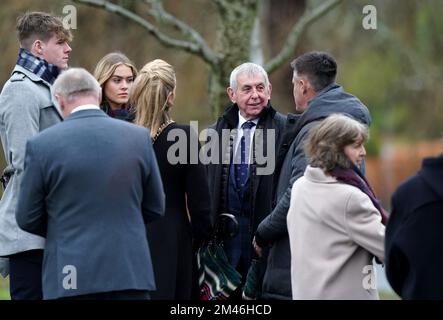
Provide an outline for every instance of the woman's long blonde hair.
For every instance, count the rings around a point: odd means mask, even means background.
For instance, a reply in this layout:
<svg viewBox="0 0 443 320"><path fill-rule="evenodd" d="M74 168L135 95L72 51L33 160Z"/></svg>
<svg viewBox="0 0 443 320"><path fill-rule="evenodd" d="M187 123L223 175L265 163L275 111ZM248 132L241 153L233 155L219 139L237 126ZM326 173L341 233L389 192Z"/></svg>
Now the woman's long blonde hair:
<svg viewBox="0 0 443 320"><path fill-rule="evenodd" d="M97 80L102 88L102 99L104 104L106 102L106 98L104 94L104 86L107 81L111 78L115 71L117 67L121 65L125 65L131 69L134 79L137 75L137 70L133 63L127 56L120 52L113 52L106 55L98 62L94 71L94 76Z"/></svg>
<svg viewBox="0 0 443 320"><path fill-rule="evenodd" d="M151 137L155 136L160 126L170 120L169 110L171 105L169 97L174 95L174 91L176 84L176 79L175 72L172 66L166 62L160 59L156 59L146 64L140 71L132 87L130 100L136 111L135 123L149 129Z"/></svg>

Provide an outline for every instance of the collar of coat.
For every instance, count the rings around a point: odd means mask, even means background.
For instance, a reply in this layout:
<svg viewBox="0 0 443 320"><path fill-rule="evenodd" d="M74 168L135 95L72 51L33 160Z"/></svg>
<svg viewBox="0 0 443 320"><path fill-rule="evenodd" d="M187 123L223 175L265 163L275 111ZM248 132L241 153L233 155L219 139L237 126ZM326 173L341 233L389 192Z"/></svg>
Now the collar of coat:
<svg viewBox="0 0 443 320"><path fill-rule="evenodd" d="M231 104L226 108L224 114L223 112L222 118L228 123L229 127L233 128L237 126L239 119L238 120L238 115L239 109L237 104ZM258 124L261 124L269 115L272 119L273 118L276 112L274 108L272 106L270 101L269 100L267 105L262 111L259 115L259 120Z"/></svg>
<svg viewBox="0 0 443 320"><path fill-rule="evenodd" d="M20 48L17 60L16 65L20 66L34 74L40 78L46 81L51 84L53 84L55 80L58 77L60 70L56 65L50 64L45 60L37 57L23 48Z"/></svg>

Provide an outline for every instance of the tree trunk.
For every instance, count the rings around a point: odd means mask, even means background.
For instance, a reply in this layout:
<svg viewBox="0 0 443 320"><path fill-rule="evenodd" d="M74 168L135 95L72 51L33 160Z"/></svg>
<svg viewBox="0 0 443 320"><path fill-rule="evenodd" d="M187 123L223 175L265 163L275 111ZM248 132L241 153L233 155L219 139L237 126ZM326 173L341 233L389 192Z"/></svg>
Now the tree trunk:
<svg viewBox="0 0 443 320"><path fill-rule="evenodd" d="M130 8L125 8L132 3L127 0L119 0L120 6L109 0L72 0L77 2L100 8L119 15L136 23L144 28L159 41L166 46L179 49L198 56L202 58L210 69L209 86L208 90L212 114L215 120L221 113L228 100L225 91L229 81L229 76L232 69L242 63L250 61L257 52L251 53L251 42L258 39L252 39L253 35L254 25L257 27L256 19L265 0L212 0L217 7L218 21L214 50L210 48L207 43L197 31L186 23L164 10L163 0L144 0L149 8L147 14L157 22L173 28L182 34L183 38L176 38L163 31L148 19L135 12L134 2ZM341 2L343 0L327 0L302 15L299 21L295 22L291 30L287 36L280 52L263 66L269 75L289 58L296 46L299 38L305 28ZM304 4L305 0L297 0L297 5ZM273 6L281 3L273 0ZM293 5L292 0L284 0Z"/></svg>
<svg viewBox="0 0 443 320"><path fill-rule="evenodd" d="M226 93L226 88L229 84L229 76L231 71L238 65L250 60L251 36L259 6L259 0L227 0L223 1L217 1L219 18L214 50L223 57L220 61L218 65L211 66L211 73L209 83L209 91L210 103L213 116L216 118L221 114L228 101Z"/></svg>
<svg viewBox="0 0 443 320"><path fill-rule="evenodd" d="M222 74L220 69L215 68L211 68L209 75L208 93L209 95L210 105L212 113L212 118L215 120L221 115L225 107L229 101L227 95L226 90L227 84L229 80L226 81L224 75Z"/></svg>

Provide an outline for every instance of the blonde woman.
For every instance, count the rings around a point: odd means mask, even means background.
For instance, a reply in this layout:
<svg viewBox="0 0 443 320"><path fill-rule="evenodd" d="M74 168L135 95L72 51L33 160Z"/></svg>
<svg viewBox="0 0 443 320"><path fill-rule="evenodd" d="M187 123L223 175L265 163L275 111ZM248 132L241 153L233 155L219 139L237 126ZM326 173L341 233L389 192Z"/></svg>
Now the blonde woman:
<svg viewBox="0 0 443 320"><path fill-rule="evenodd" d="M102 102L100 107L111 117L132 122L134 119L134 113L129 102L129 96L132 85L137 73L137 71L134 65L123 53L117 52L106 54L97 64L94 73L94 75L102 88Z"/></svg>
<svg viewBox="0 0 443 320"><path fill-rule="evenodd" d="M176 89L176 78L174 68L163 60L157 59L147 64L142 68L133 85L131 96L131 101L136 111L135 123L149 129L152 141L146 141L153 144L162 177L166 199L166 210L165 217L147 226L157 288L152 294L152 300L186 300L191 299L191 288L197 288L197 279L193 277L193 250L208 236L211 230L210 211L210 202L205 167L200 163L190 163L191 153L195 149L190 146L190 141L198 141L196 136L192 140L190 135L195 135L188 125L179 125L172 120L170 111L174 104ZM168 150L177 143L181 146L178 151L168 155ZM168 142L168 134L177 139ZM171 157L181 160L176 164ZM197 153L193 158L198 159Z"/></svg>
<svg viewBox="0 0 443 320"><path fill-rule="evenodd" d="M325 119L318 127L311 129L305 148L309 163L303 176L293 184L287 220L291 254L291 278L293 299L378 299L378 293L373 280L374 270L372 263L373 257L377 257L380 261L384 260L385 219L383 210L369 185L358 169L366 154L364 144L368 137L368 130L366 126L342 114L334 114Z"/></svg>

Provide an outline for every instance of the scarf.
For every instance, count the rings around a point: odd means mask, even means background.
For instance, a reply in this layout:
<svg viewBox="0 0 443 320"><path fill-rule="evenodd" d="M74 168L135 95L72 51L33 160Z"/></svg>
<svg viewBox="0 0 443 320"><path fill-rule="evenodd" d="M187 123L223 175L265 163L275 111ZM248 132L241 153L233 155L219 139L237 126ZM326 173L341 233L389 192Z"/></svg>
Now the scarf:
<svg viewBox="0 0 443 320"><path fill-rule="evenodd" d="M59 68L57 66L50 64L45 60L37 57L20 47L16 65L20 66L33 73L50 84L53 84L60 72Z"/></svg>
<svg viewBox="0 0 443 320"><path fill-rule="evenodd" d="M387 213L382 207L373 190L368 182L357 167L353 165L352 167L348 169L337 167L332 170L333 171L328 172L339 181L356 187L360 189L364 193L368 196L373 204L381 214L383 226L387 224Z"/></svg>
<svg viewBox="0 0 443 320"><path fill-rule="evenodd" d="M103 101L101 105L101 109L109 116L120 120L124 120L133 123L135 119L135 111L133 107L128 103L124 108L116 110L112 110L112 109L107 101Z"/></svg>

